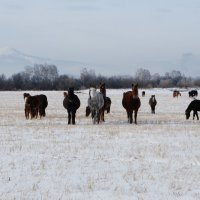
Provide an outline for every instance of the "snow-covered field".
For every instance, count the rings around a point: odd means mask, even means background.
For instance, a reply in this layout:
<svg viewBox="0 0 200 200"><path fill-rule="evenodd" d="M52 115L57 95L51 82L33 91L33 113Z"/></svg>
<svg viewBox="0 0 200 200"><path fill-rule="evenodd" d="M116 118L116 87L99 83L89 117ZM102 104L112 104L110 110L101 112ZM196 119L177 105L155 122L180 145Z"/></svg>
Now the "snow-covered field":
<svg viewBox="0 0 200 200"><path fill-rule="evenodd" d="M172 92L166 89L146 90L146 96L141 98L141 107L138 114L138 125L127 123L126 113L121 104L122 95L125 90L107 90L107 94L112 100L111 113L105 115L106 122L93 126L91 118L85 118L85 108L88 96L88 90L81 91L78 95L81 101L81 106L77 113L76 125L67 125L67 111L62 107L63 92L30 92L32 95L42 93L47 95L49 103L47 110L47 117L42 119L25 120L24 113L24 107L23 92L0 92L0 200L21 199L44 199L91 200L133 200L144 200L148 199L157 200L180 200L200 199L200 122L191 118L186 121L184 112L191 100L186 92L182 92L182 96L178 98L172 98ZM155 94L158 102L155 115L151 114L148 102L151 94Z"/></svg>

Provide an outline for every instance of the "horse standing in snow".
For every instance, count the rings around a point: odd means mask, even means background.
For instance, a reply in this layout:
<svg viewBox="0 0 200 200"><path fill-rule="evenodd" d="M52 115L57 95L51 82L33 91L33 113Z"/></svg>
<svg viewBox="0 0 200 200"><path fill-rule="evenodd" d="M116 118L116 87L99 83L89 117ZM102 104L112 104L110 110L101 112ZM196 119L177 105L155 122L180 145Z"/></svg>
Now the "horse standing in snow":
<svg viewBox="0 0 200 200"><path fill-rule="evenodd" d="M110 98L106 96L106 90L105 83L101 84L100 85L100 92L103 96L104 100L104 104L102 113L101 114L101 120L104 121L104 111L107 110L107 113L110 113L111 101L111 99Z"/></svg>
<svg viewBox="0 0 200 200"><path fill-rule="evenodd" d="M64 92L64 96L63 105L66 110L67 108L68 116L68 124L73 124L74 126L75 122L76 112L77 110L80 106L80 101L77 95L74 94L74 88L69 88L68 93Z"/></svg>
<svg viewBox="0 0 200 200"><path fill-rule="evenodd" d="M103 112L104 100L103 95L99 92L96 91L96 88L93 87L89 89L89 92L88 105L91 112L91 115L93 120L93 124L97 123L99 124L101 113Z"/></svg>
<svg viewBox="0 0 200 200"><path fill-rule="evenodd" d="M199 120L198 113L197 111L200 111L200 100L196 100L196 99L192 101L187 108L185 112L186 116L186 119L189 119L190 115L190 113L193 109L193 121L194 119L196 114L197 120Z"/></svg>
<svg viewBox="0 0 200 200"><path fill-rule="evenodd" d="M155 94L154 96L153 94L149 100L149 104L151 108L152 114L155 114L155 108L157 104L157 102L155 98Z"/></svg>
<svg viewBox="0 0 200 200"><path fill-rule="evenodd" d="M48 103L46 95L41 94L39 95L32 96L28 93L24 93L23 96L24 96L25 104L25 116L28 120L30 115L31 119L33 118L37 118L39 113L40 118L46 116L46 114L45 110L48 105Z"/></svg>
<svg viewBox="0 0 200 200"><path fill-rule="evenodd" d="M101 120L104 121L104 112L107 111L105 112L110 113L111 101L111 99L110 98L106 96L106 92L105 83L101 84L100 85L100 91L102 94L104 99L104 103L102 115L100 117ZM86 117L88 117L90 115L91 111L89 106L87 106L86 109Z"/></svg>
<svg viewBox="0 0 200 200"><path fill-rule="evenodd" d="M173 95L174 99L175 97L179 98L177 97L182 95L181 94L180 91L176 90L173 91Z"/></svg>
<svg viewBox="0 0 200 200"><path fill-rule="evenodd" d="M132 91L125 92L123 95L122 104L125 109L126 109L128 120L129 123L133 123L133 109L135 112L134 114L135 124L137 124L137 117L138 109L139 109L141 104L140 99L138 96L138 84L134 85L133 83L132 86Z"/></svg>
<svg viewBox="0 0 200 200"><path fill-rule="evenodd" d="M192 90L188 92L190 98L191 97L197 97L198 95L198 91L196 90Z"/></svg>

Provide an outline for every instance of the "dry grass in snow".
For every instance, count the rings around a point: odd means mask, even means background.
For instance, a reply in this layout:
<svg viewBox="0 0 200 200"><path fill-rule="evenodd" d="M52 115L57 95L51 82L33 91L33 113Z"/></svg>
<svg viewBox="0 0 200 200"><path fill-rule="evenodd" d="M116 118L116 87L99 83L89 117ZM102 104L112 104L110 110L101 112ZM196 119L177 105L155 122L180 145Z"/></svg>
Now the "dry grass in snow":
<svg viewBox="0 0 200 200"><path fill-rule="evenodd" d="M25 199L62 199L77 200L81 199L104 200L120 199L125 200L167 199L171 200L178 199L183 200L200 199L200 121L190 119L186 121L184 113L190 101L187 92L183 92L181 98L172 98L172 92L168 90L155 89L146 91L146 96L141 98L141 107L138 114L138 125L127 123L126 113L121 104L122 95L125 90L107 90L107 94L112 100L111 113L105 115L106 122L93 126L91 118L85 118L85 107L87 103L88 91L77 93L81 101L81 106L77 113L76 125L67 125L67 111L62 107L63 96L62 92L30 92L32 95L42 93L47 95L49 103L47 110L47 117L42 119L25 120L24 111L23 92L0 92L0 164L0 199ZM151 94L155 94L158 102L155 115L151 114L148 102Z"/></svg>

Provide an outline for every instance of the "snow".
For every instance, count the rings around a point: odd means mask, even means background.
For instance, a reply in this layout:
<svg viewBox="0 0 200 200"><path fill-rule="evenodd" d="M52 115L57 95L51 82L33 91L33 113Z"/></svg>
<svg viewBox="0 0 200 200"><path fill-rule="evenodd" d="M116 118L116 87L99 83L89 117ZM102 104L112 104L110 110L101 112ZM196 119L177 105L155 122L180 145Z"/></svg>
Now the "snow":
<svg viewBox="0 0 200 200"><path fill-rule="evenodd" d="M123 93L129 89L125 90L107 90L107 95L112 99L111 113L105 115L106 122L93 126L91 118L85 118L85 111L88 95L88 90L84 90L77 94L81 101L81 107L77 112L76 125L67 125L67 111L62 107L63 91L45 91L41 92L29 91L32 95L42 93L47 95L49 103L46 118L40 119L26 120L24 114L24 105L23 92L0 92L0 164L0 199L66 199L75 200L80 199L111 200L120 199L125 200L148 199L152 200L165 199L171 200L176 199L186 200L195 199L200 199L200 146L199 121L190 119L186 121L184 113L192 99L188 97L188 93L183 91L181 97L173 98L170 89L158 89L146 90L146 96L142 98L140 89L141 107L138 114L138 125L127 123L126 113L121 103ZM158 103L155 115L151 114L148 100L152 94L155 94Z"/></svg>

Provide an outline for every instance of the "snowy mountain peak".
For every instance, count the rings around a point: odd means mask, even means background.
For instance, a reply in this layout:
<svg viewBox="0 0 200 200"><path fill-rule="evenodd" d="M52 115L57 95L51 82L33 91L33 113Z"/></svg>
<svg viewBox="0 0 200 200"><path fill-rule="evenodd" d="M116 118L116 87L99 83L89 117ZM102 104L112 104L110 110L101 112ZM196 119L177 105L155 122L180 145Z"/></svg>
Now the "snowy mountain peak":
<svg viewBox="0 0 200 200"><path fill-rule="evenodd" d="M21 53L17 50L13 48L7 47L2 47L4 48L0 48L0 56L7 56L16 55L20 55Z"/></svg>

